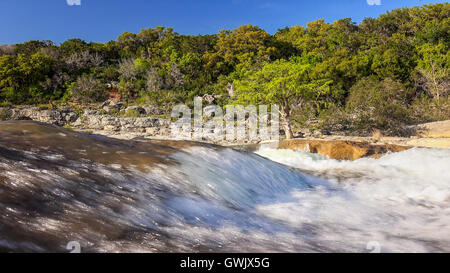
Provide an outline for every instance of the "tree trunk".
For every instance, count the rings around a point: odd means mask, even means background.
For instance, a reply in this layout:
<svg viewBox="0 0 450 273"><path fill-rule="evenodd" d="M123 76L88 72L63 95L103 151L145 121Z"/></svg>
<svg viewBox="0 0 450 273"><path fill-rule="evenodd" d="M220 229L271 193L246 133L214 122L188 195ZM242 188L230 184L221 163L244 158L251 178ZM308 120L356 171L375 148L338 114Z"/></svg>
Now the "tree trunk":
<svg viewBox="0 0 450 273"><path fill-rule="evenodd" d="M285 133L286 139L293 139L293 135L291 125L291 118L287 111L286 113L286 109L284 106L281 110L281 117L283 122L283 126Z"/></svg>
<svg viewBox="0 0 450 273"><path fill-rule="evenodd" d="M290 123L288 122L286 122L284 126L284 128L286 139L293 139L293 135Z"/></svg>

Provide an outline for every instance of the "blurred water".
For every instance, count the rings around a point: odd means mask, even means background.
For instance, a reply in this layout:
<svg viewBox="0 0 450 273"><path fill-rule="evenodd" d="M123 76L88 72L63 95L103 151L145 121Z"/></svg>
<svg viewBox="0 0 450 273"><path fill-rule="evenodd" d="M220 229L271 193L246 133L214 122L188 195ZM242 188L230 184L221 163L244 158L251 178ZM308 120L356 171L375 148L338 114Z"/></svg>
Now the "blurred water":
<svg viewBox="0 0 450 273"><path fill-rule="evenodd" d="M368 242L378 242L383 252L433 252L450 251L450 177L447 170L450 165L450 152L446 150L418 149L387 155L380 159L363 159L352 162L332 160L313 154L283 150L264 149L252 154L231 149L185 142L136 143L80 134L59 128L30 122L0 123L0 251L33 252L59 251L65 253L68 242L79 242L82 252L329 252L368 252Z"/></svg>

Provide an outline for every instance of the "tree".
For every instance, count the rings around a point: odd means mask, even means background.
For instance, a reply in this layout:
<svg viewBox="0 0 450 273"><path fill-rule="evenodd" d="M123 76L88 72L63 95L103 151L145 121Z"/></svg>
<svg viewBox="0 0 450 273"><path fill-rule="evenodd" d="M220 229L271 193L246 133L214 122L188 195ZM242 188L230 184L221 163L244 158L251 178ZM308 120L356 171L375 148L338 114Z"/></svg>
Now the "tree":
<svg viewBox="0 0 450 273"><path fill-rule="evenodd" d="M302 45L302 39L303 41L305 34L306 36L306 29L302 26L298 26L288 27L278 30L276 34L274 35L277 40L282 41L288 43L292 45L301 53L304 49Z"/></svg>
<svg viewBox="0 0 450 273"><path fill-rule="evenodd" d="M184 83L184 77L179 67L176 63L172 63L169 68L166 75L166 79L165 84L167 89L175 89L181 87Z"/></svg>
<svg viewBox="0 0 450 273"><path fill-rule="evenodd" d="M388 39L384 45L381 45L374 49L375 52L371 69L381 78L390 78L397 79L403 82L407 82L410 78L411 73L416 65L416 55L415 49L410 40L403 34L394 34Z"/></svg>
<svg viewBox="0 0 450 273"><path fill-rule="evenodd" d="M293 58L289 61L281 59L271 63L266 63L260 71L255 72L251 70L248 70L243 80L239 80L235 82L236 90L235 94L239 102L250 103L278 104L287 140L293 137L291 126L292 116L297 108L305 105L305 103L313 98L317 98L319 94L328 90L330 82L326 80L315 80L310 77L310 73L314 67L316 60L313 56L306 55L300 58Z"/></svg>
<svg viewBox="0 0 450 273"><path fill-rule="evenodd" d="M17 44L16 47L16 51L18 54L22 54L31 55L43 48L50 47L54 45L53 42L49 41L42 41L30 40L32 41L28 41L22 44Z"/></svg>
<svg viewBox="0 0 450 273"><path fill-rule="evenodd" d="M355 129L369 132L374 129L387 130L393 130L395 134L401 130L401 126L408 122L407 106L410 94L408 90L399 82L389 78L380 81L376 76L371 76L362 79L355 84L351 89L346 108L352 117Z"/></svg>
<svg viewBox="0 0 450 273"><path fill-rule="evenodd" d="M0 57L0 88L1 96L14 103L32 103L44 101L54 98L54 94L48 90L45 90L42 84L52 73L52 66L53 60L49 57L38 52L31 55L22 54L14 55L7 55Z"/></svg>
<svg viewBox="0 0 450 273"><path fill-rule="evenodd" d="M440 98L445 96L449 93L450 87L450 76L449 72L450 62L450 53L444 44L440 43L438 45L424 44L419 50L421 57L417 69L420 76L419 82L422 87L430 96L439 100Z"/></svg>
<svg viewBox="0 0 450 273"><path fill-rule="evenodd" d="M271 44L271 35L257 26L247 25L243 25L232 31L228 30L221 30L218 35L218 40L214 48L215 52L207 52L204 57L208 67L218 71L215 73L222 73L227 74L236 68L239 69L243 66L257 62L262 63L270 60L276 49Z"/></svg>
<svg viewBox="0 0 450 273"><path fill-rule="evenodd" d="M78 39L69 39L61 44L60 46L60 50L62 51L65 56L70 56L75 53L77 52L79 53L84 51L89 50L89 46L84 40Z"/></svg>

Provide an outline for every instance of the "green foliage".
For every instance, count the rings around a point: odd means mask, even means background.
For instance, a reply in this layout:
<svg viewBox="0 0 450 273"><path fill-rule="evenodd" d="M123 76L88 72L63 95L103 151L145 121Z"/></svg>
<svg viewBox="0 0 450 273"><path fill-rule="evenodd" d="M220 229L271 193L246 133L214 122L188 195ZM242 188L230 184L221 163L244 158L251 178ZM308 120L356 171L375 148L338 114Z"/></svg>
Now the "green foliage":
<svg viewBox="0 0 450 273"><path fill-rule="evenodd" d="M401 127L409 122L407 107L409 95L408 91L400 82L387 78L381 81L373 76L361 80L354 85L351 89L347 105L347 111L351 114L353 124L357 130L366 131L370 131L374 128L382 130L390 130L394 133L400 133Z"/></svg>
<svg viewBox="0 0 450 273"><path fill-rule="evenodd" d="M40 104L37 106L38 110L48 110L53 109L53 106L50 104Z"/></svg>
<svg viewBox="0 0 450 273"><path fill-rule="evenodd" d="M243 80L236 81L236 95L239 102L247 103L278 104L280 108L281 117L285 123L285 128L286 132L291 130L290 123L295 110L304 107L307 102L312 100L319 101L330 94L330 90L329 86L332 82L327 79L317 79L311 78L312 71L319 60L316 56L310 55L303 55L305 56L293 58L288 61L282 59L270 63L266 63L261 70L256 72L251 70L245 72Z"/></svg>
<svg viewBox="0 0 450 273"><path fill-rule="evenodd" d="M32 103L50 101L54 96L54 94L45 89L43 85L45 80L51 73L52 64L53 60L49 57L38 52L31 55L20 54L16 55L7 55L0 57L0 99L8 100L14 103Z"/></svg>
<svg viewBox="0 0 450 273"><path fill-rule="evenodd" d="M227 74L231 72L235 69L239 69L243 67L248 67L253 63L262 63L271 60L271 58L274 54L276 48L271 45L271 38L268 33L256 26L248 25L243 25L232 31L228 30L221 30L218 35L218 40L214 48L214 52L208 52L203 56L206 63L206 67L211 70L214 76L217 76L221 74Z"/></svg>
<svg viewBox="0 0 450 273"><path fill-rule="evenodd" d="M415 99L410 106L408 110L409 111L409 115L414 122L414 123L431 122L449 119L450 115L450 97L448 97L437 99L431 99L426 96L422 96Z"/></svg>
<svg viewBox="0 0 450 273"><path fill-rule="evenodd" d="M142 115L139 113L140 112L134 109L131 109L129 110L125 112L124 112L123 116L125 117L134 118L140 117Z"/></svg>
<svg viewBox="0 0 450 273"><path fill-rule="evenodd" d="M13 106L12 103L11 103L8 101L2 101L4 102L0 102L0 107L3 108L9 108Z"/></svg>
<svg viewBox="0 0 450 273"><path fill-rule="evenodd" d="M421 58L417 67L418 77L418 82L421 83L424 90L429 96L434 97L439 100L440 98L444 97L449 93L450 85L450 76L449 72L450 66L450 53L447 46L442 43L436 44L438 45L425 44L420 47L419 51Z"/></svg>
<svg viewBox="0 0 450 273"><path fill-rule="evenodd" d="M301 58L293 58L289 61L281 59L264 65L262 69L258 71L248 70L244 71L244 79L236 81L236 93L239 102L258 103L276 103L287 108L291 105L293 100L297 100L300 103L319 96L318 94L327 90L327 82L314 80L310 76L316 61L310 56L306 56Z"/></svg>
<svg viewBox="0 0 450 273"><path fill-rule="evenodd" d="M124 101L154 104L167 111L177 103L191 104L195 96L214 95L214 102L222 106L231 103L278 103L284 119L308 126L310 120L321 119L324 125L342 123L340 127L367 130L371 127L391 129L402 124L448 118L446 108L450 87L449 67L450 63L449 43L450 3L439 3L420 7L396 9L374 18L366 18L358 25L348 18L329 23L319 19L304 26L287 27L272 35L257 26L244 25L232 30L222 30L216 35L180 35L170 28L160 27L144 29L137 33L124 32L114 41L103 43L86 42L80 39L70 39L58 46L49 41L29 41L22 44L0 46L0 103L27 104L44 104L55 101L66 102L70 100L86 103L101 101L106 98L107 91L118 92ZM408 91L406 101L394 96L393 87ZM380 102L383 110L375 112L370 109ZM397 101L383 105L383 99ZM361 125L356 120L351 115L358 115Z"/></svg>
<svg viewBox="0 0 450 273"><path fill-rule="evenodd" d="M8 108L0 108L0 121L4 121L10 119L10 113Z"/></svg>

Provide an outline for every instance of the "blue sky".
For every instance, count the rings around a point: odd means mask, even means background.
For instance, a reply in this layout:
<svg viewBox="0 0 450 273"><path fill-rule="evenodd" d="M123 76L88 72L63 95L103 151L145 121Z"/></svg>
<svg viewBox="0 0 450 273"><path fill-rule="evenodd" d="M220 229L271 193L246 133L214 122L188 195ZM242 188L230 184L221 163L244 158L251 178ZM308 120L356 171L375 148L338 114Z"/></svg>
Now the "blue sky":
<svg viewBox="0 0 450 273"><path fill-rule="evenodd" d="M70 38L79 38L89 41L103 42L116 39L123 31L138 32L143 28L159 26L169 26L174 28L176 32L183 34L212 34L221 29L231 29L244 24L258 25L270 33L274 33L277 29L294 25L305 25L307 22L322 18L329 22L344 18L351 17L354 21L359 22L366 17L375 17L382 13L395 8L448 1L406 0L246 0L85 0L0 0L0 44L9 43L18 43L30 40L51 40L58 43ZM369 5L368 2L378 2L382 5ZM81 1L81 5L76 4Z"/></svg>

